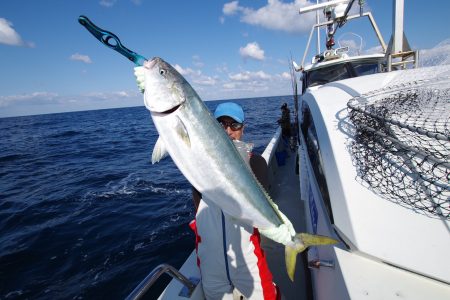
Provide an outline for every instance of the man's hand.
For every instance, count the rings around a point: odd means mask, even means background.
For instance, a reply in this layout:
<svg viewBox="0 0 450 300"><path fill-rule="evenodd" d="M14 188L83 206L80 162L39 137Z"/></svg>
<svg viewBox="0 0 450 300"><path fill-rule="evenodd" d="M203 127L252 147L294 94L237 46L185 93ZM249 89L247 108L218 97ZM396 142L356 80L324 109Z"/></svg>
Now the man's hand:
<svg viewBox="0 0 450 300"><path fill-rule="evenodd" d="M295 230L292 224L288 218L279 210L278 211L284 223L287 227L292 238L293 237L297 234L296 233Z"/></svg>
<svg viewBox="0 0 450 300"><path fill-rule="evenodd" d="M141 93L144 93L145 89L145 68L144 66L134 67L134 73L138 87Z"/></svg>
<svg viewBox="0 0 450 300"><path fill-rule="evenodd" d="M275 204L273 204L280 216L284 224L281 224L279 227L267 229L263 229L259 228L260 233L269 238L275 241L285 245L291 244L293 242L293 238L296 234L295 230L292 224L288 218L281 212Z"/></svg>

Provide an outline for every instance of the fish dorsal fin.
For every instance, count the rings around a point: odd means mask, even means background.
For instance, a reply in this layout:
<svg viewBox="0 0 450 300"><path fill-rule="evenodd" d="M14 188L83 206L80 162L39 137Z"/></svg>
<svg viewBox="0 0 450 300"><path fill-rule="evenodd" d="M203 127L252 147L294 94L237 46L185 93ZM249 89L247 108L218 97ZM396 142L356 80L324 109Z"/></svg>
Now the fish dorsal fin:
<svg viewBox="0 0 450 300"><path fill-rule="evenodd" d="M186 128L182 120L178 117L176 118L175 131L176 133L181 140L190 148L191 146L190 138Z"/></svg>
<svg viewBox="0 0 450 300"><path fill-rule="evenodd" d="M154 147L152 155L152 164L154 164L167 157L168 153L164 143L160 137L159 137Z"/></svg>

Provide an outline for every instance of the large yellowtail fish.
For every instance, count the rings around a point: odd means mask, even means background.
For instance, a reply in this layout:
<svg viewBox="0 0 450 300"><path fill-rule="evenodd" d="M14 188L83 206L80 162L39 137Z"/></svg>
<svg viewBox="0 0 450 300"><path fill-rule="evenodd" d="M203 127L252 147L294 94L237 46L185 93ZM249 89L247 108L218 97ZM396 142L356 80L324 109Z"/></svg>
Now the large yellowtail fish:
<svg viewBox="0 0 450 300"><path fill-rule="evenodd" d="M152 157L152 162L157 162L168 154L188 181L202 194L219 206L224 212L253 226L260 229L261 233L276 241L280 241L279 236L289 235L287 241L284 237L286 266L289 277L293 281L297 254L305 250L307 246L333 244L338 241L327 237L311 235L304 233L291 235L278 209L245 162L232 142L223 129L211 114L201 99L187 81L169 64L160 58L154 58L145 62L141 70L145 79L145 88L144 99L145 105L149 111L159 135Z"/></svg>

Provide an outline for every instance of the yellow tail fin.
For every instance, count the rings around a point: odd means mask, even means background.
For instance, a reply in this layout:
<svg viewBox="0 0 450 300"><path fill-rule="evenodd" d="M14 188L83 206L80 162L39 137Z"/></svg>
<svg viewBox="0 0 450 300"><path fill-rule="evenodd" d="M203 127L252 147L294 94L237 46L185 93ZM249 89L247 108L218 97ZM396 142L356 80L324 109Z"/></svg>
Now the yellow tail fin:
<svg viewBox="0 0 450 300"><path fill-rule="evenodd" d="M296 266L296 262L297 254L303 252L307 247L312 246L329 245L338 243L338 241L334 239L325 236L306 234L308 233L300 233L295 236L295 244L293 247L287 246L285 248L285 256L286 268L289 278L294 282L294 275Z"/></svg>

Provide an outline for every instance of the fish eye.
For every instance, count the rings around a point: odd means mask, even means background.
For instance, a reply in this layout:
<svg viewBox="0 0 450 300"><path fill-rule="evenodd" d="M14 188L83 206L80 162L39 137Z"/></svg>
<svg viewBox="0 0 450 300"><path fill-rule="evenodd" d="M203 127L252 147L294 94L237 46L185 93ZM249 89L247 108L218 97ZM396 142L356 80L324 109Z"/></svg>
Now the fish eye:
<svg viewBox="0 0 450 300"><path fill-rule="evenodd" d="M166 74L166 70L164 69L159 69L159 71L160 75L164 76Z"/></svg>

